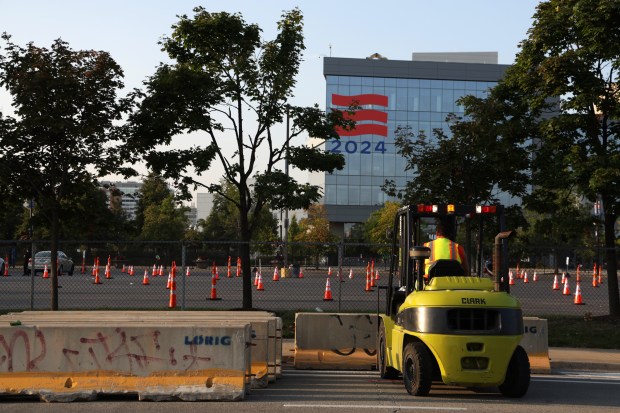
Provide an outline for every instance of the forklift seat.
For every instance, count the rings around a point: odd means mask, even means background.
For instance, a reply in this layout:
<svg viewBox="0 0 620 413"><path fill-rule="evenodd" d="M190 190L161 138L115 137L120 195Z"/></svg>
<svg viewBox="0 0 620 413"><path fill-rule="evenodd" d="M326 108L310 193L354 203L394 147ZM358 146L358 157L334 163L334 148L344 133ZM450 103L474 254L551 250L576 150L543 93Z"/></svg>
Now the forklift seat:
<svg viewBox="0 0 620 413"><path fill-rule="evenodd" d="M465 276L465 272L461 265L457 260L445 259L439 259L432 264L429 268L428 275L428 279L429 283L433 277L450 276Z"/></svg>

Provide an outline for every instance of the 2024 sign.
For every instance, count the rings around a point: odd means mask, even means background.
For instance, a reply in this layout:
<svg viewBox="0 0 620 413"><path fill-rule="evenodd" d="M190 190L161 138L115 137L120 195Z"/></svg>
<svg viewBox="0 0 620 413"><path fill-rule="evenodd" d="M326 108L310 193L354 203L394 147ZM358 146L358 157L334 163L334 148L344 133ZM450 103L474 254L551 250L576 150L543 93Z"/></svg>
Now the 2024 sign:
<svg viewBox="0 0 620 413"><path fill-rule="evenodd" d="M377 152L384 153L387 151L384 141L380 141L373 145L373 143L369 141L364 141L358 142L351 140L344 142L340 140L330 140L331 147L329 151L333 153L340 153L345 152L351 154L357 153L358 151L362 154L369 154L372 152Z"/></svg>

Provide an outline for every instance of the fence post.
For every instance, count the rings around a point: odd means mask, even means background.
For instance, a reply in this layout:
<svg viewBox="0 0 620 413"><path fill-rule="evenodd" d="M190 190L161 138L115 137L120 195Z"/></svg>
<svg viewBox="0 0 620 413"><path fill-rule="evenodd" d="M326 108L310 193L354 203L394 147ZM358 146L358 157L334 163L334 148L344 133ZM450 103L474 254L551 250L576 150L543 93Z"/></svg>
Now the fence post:
<svg viewBox="0 0 620 413"><path fill-rule="evenodd" d="M341 310L342 287L342 276L343 254L343 241L342 239L338 245L338 311L340 314Z"/></svg>
<svg viewBox="0 0 620 413"><path fill-rule="evenodd" d="M34 309L34 290L35 268L35 263L36 245L33 241L32 243L31 252L31 256L32 264L30 274L30 310L33 311Z"/></svg>
<svg viewBox="0 0 620 413"><path fill-rule="evenodd" d="M181 287L182 285L181 298L181 308L184 312L185 308L186 292L186 256L186 247L185 243L181 240L181 251L182 255L181 260L182 267L181 274L182 280Z"/></svg>

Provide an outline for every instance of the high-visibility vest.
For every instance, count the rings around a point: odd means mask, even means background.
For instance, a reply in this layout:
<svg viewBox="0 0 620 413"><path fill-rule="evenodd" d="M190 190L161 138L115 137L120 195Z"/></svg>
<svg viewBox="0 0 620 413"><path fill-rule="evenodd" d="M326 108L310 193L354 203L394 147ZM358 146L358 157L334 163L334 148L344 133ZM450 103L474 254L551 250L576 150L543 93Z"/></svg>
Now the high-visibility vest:
<svg viewBox="0 0 620 413"><path fill-rule="evenodd" d="M428 276L429 267L436 261L440 259L449 259L456 260L461 264L461 258L458 252L458 244L444 237L439 237L433 241L425 243L424 246L429 247L431 251L429 259L425 260L425 277Z"/></svg>

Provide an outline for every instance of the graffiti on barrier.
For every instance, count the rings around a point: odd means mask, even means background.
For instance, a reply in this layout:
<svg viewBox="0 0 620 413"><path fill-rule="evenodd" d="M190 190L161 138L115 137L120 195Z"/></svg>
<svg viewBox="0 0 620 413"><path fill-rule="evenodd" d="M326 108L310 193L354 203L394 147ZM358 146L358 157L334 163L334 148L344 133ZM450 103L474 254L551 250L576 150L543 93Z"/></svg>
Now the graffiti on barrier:
<svg viewBox="0 0 620 413"><path fill-rule="evenodd" d="M347 343L346 346L331 347L332 352L341 356L352 356L357 350L362 351L369 356L376 356L376 347L375 339L376 335L369 333L376 330L376 326L371 316L366 314L353 317L352 321L350 316L344 317L338 314L333 314L329 319L328 331L337 331L342 343Z"/></svg>
<svg viewBox="0 0 620 413"><path fill-rule="evenodd" d="M186 335L176 336L172 338L176 344L162 344L161 332L157 330L141 330L142 334L132 335L122 328L104 331L95 331L85 336L81 333L75 337L53 334L46 340L45 332L37 328L31 329L11 329L9 334L6 329L0 333L0 372L29 371L52 371L59 368L69 371L80 371L93 369L102 370L125 370L129 372L138 372L151 369L163 369L173 367L177 370L190 370L207 368L212 364L213 356L209 350L216 346L231 346L231 336ZM55 345L48 345L47 340Z"/></svg>

